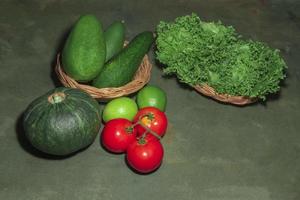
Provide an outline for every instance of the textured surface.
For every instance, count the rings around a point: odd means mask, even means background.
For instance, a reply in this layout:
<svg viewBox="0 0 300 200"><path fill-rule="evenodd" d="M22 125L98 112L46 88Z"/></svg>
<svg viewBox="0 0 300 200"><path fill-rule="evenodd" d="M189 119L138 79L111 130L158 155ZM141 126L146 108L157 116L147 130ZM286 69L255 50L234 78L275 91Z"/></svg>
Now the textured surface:
<svg viewBox="0 0 300 200"><path fill-rule="evenodd" d="M49 91L47 94L45 94L39 97L29 105L24 114L23 121L24 119L23 127L25 134L32 145L42 151L54 155L68 155L86 147L93 143L100 129L101 114L98 102L88 95L80 90L77 90L69 88L60 87Z"/></svg>
<svg viewBox="0 0 300 200"><path fill-rule="evenodd" d="M72 24L71 32L69 33L62 52L62 64L66 72L72 77L76 80L86 82L90 81L95 78L102 69L104 64L106 55L104 35L102 25L94 15L84 15L78 19L76 23Z"/></svg>
<svg viewBox="0 0 300 200"><path fill-rule="evenodd" d="M0 199L12 200L19 199L46 200L54 199L71 200L90 199L123 200L146 199L163 199L238 200L300 200L300 195L300 109L300 64L300 4L298 0L251 0L247 1L229 0L183 0L173 1L169 0L137 1L55 0L33 1L1 0L0 5L0 112ZM257 104L243 108L219 104L178 83L174 78L163 78L159 66L154 66L151 82L166 90L168 97L167 113L170 123L168 132L163 141L165 156L163 164L159 170L147 176L137 175L126 167L123 155L112 155L103 150L99 143L99 138L86 150L66 159L55 159L43 156L33 149L24 139L20 121L21 114L31 101L58 84L53 73L53 65L56 54L70 26L81 14L92 13L101 19L106 28L113 20L124 20L127 25L127 40L143 30L153 30L160 20L172 20L178 16L193 12L197 12L204 20L221 20L226 24L234 25L241 34L247 37L267 42L270 46L280 48L289 67L288 71L289 75L279 96L275 96L268 100L266 104ZM153 50L150 54L153 64Z"/></svg>
<svg viewBox="0 0 300 200"><path fill-rule="evenodd" d="M143 59L145 55L149 50L154 40L153 34L149 30L144 32L140 33L135 36L124 49L123 51L118 54L104 65L104 67L100 74L93 80L92 85L98 88L120 87L130 82L133 78Z"/></svg>

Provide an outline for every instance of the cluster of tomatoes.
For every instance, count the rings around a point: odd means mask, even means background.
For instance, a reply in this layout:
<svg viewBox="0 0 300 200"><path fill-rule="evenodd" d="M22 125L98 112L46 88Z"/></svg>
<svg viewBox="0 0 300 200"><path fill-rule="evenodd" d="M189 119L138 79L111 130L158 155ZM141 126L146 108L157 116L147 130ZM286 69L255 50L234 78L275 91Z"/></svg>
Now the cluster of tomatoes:
<svg viewBox="0 0 300 200"><path fill-rule="evenodd" d="M118 118L112 119L106 122L101 135L102 145L109 151L113 153L126 153L126 160L129 166L139 173L149 173L155 171L161 165L163 158L164 150L160 140L166 132L168 121L164 112L155 107L145 107L138 110L132 121L124 118Z"/></svg>

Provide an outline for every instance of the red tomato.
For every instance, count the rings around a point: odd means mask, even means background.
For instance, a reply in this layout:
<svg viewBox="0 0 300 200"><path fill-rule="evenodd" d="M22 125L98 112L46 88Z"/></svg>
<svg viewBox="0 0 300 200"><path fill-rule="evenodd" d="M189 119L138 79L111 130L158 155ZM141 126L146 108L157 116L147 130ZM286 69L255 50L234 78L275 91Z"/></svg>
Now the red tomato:
<svg viewBox="0 0 300 200"><path fill-rule="evenodd" d="M146 107L139 110L134 119L134 123L138 122L140 119L140 123L147 127L151 130L157 134L161 137L163 137L166 131L168 122L167 118L165 114L165 113L154 107ZM137 125L138 136L139 136L143 135L146 131L147 130L140 125ZM146 136L152 139L157 138L149 133Z"/></svg>
<svg viewBox="0 0 300 200"><path fill-rule="evenodd" d="M136 140L136 138L137 132L135 127L134 129L132 122L126 119L120 118L116 119L113 119L107 122L104 127L101 136L103 146L108 150L114 153L121 153L125 152L127 148L130 144Z"/></svg>
<svg viewBox="0 0 300 200"><path fill-rule="evenodd" d="M130 166L138 172L143 173L148 173L152 172L157 169L160 165L162 161L164 152L163 147L159 140L153 140L149 141L145 138L146 139L141 139L137 140L131 144L129 146L127 150L127 154L126 158L129 165Z"/></svg>

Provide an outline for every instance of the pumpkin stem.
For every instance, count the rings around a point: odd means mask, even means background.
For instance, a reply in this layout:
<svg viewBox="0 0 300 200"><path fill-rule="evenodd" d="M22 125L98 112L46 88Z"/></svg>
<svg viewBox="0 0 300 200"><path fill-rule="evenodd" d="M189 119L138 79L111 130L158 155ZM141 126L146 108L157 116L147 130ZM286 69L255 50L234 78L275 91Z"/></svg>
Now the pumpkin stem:
<svg viewBox="0 0 300 200"><path fill-rule="evenodd" d="M63 101L65 99L66 95L62 92L57 92L52 94L48 97L48 101L52 104L59 103Z"/></svg>

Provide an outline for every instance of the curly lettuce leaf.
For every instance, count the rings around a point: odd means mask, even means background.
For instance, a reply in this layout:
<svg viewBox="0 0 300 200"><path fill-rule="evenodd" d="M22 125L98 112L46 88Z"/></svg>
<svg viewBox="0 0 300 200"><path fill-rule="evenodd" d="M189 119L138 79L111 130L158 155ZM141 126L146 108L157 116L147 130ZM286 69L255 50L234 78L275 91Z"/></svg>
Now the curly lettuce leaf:
<svg viewBox="0 0 300 200"><path fill-rule="evenodd" d="M280 89L279 85L280 81L285 78L284 69L287 67L284 61L280 56L279 51L269 48L266 44L249 40L242 40L241 36L236 33L235 29L231 26L225 26L220 22L204 22L195 14L176 18L175 21L170 23L164 22L160 22L157 28L157 34L158 36L156 41L157 47L156 55L158 60L165 65L163 72L168 75L175 74L181 82L191 85L201 84L205 83L213 87L219 93L234 95L239 95L253 97L265 98L267 94L276 92Z"/></svg>

